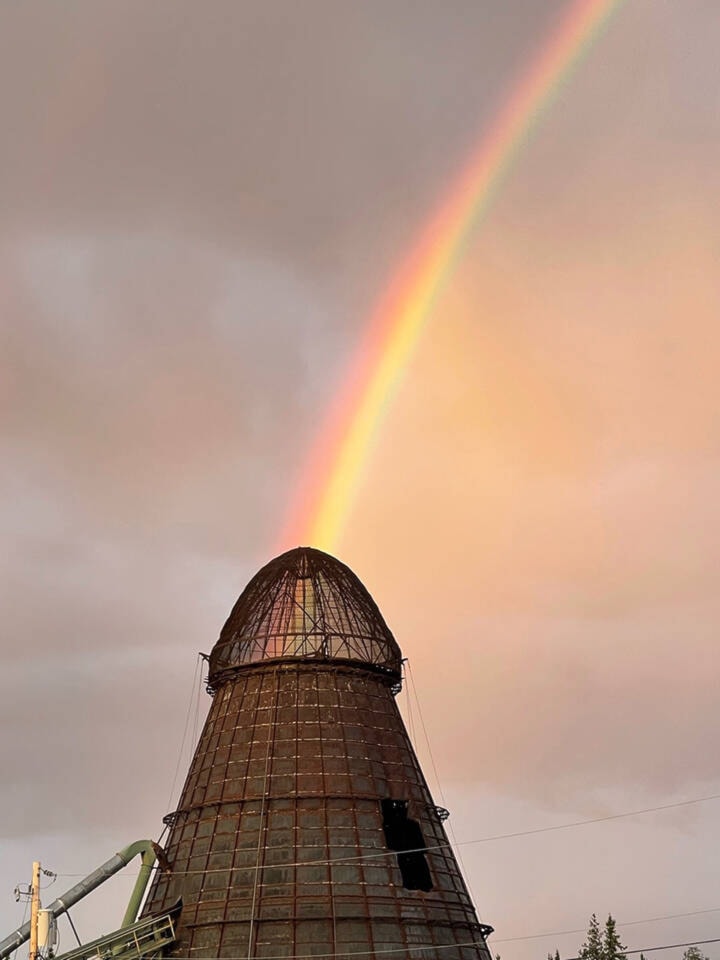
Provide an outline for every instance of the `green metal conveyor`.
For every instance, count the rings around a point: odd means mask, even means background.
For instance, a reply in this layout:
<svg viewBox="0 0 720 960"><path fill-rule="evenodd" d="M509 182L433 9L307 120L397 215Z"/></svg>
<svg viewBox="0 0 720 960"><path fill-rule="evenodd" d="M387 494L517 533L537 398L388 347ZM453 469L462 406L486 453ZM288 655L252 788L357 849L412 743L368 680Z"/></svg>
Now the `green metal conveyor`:
<svg viewBox="0 0 720 960"><path fill-rule="evenodd" d="M158 916L147 918L90 942L58 956L55 960L122 960L140 960L159 956L162 950L175 941L175 921L178 911L175 909Z"/></svg>
<svg viewBox="0 0 720 960"><path fill-rule="evenodd" d="M140 921L136 920L156 859L162 871L171 872L164 850L151 840L140 840L124 848L50 904L46 912L56 919L127 865L137 856L141 856L141 866L120 929L61 955L64 960L139 960L158 956L164 948L175 941L175 922L183 905L179 902L169 909ZM5 960L30 938L31 922L27 922L0 942L0 960Z"/></svg>

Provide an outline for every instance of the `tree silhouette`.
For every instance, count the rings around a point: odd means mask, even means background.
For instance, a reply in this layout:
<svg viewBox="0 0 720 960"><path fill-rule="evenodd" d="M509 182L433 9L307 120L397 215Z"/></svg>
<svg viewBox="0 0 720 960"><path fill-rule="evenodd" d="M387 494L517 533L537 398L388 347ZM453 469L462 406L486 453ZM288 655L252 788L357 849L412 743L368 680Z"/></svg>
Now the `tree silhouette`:
<svg viewBox="0 0 720 960"><path fill-rule="evenodd" d="M590 919L585 940L578 952L579 960L605 960L602 940L599 923L596 915L594 912Z"/></svg>
<svg viewBox="0 0 720 960"><path fill-rule="evenodd" d="M608 915L604 930L603 943L603 948L604 960L626 960L625 952L626 948L622 943L616 928L616 922L612 915Z"/></svg>
<svg viewBox="0 0 720 960"><path fill-rule="evenodd" d="M703 954L699 947L695 946L691 946L686 949L683 955L683 960L710 960L707 956Z"/></svg>
<svg viewBox="0 0 720 960"><path fill-rule="evenodd" d="M625 952L626 948L622 943L618 933L615 919L609 914L602 931L597 916L593 913L590 919L585 940L578 952L578 960L626 960ZM548 960L560 960L558 951L554 957L548 954ZM690 957L683 960L706 960L708 958Z"/></svg>

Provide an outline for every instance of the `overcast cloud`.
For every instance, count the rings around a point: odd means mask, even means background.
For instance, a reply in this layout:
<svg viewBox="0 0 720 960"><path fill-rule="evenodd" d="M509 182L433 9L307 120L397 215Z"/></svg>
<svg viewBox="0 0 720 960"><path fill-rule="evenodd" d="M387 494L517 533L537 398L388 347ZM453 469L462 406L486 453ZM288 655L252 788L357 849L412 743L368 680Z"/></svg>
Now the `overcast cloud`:
<svg viewBox="0 0 720 960"><path fill-rule="evenodd" d="M207 698L193 677L196 653L210 649L239 591L275 545L306 460L375 299L564 5L556 0L393 2L31 2L0 8L0 378L3 670L0 679L0 917L3 933L23 918L10 893L37 857L58 873L86 873L134 838L160 834L189 706L190 730L179 765L182 777ZM720 542L719 238L720 92L717 78L720 8L707 0L627 0L542 117L439 303L387 418L338 553L370 587L411 664L433 757L412 706L418 750L460 841L720 793L716 761ZM717 802L625 821L461 848L477 904L505 960L529 960L555 948L572 957L581 935L502 943L503 938L582 928L593 910L630 921L717 907ZM631 948L715 936L718 913L623 928ZM129 882L125 877L77 915L86 939L118 922Z"/></svg>

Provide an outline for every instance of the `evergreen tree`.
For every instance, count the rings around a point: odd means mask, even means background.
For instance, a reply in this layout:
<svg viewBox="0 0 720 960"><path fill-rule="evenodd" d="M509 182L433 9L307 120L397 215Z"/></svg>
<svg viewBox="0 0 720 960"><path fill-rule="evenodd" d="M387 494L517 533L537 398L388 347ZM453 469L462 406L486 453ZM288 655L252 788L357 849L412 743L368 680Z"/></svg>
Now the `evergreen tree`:
<svg viewBox="0 0 720 960"><path fill-rule="evenodd" d="M596 914L593 913L590 919L586 939L578 952L579 960L605 960L603 945L599 923Z"/></svg>
<svg viewBox="0 0 720 960"><path fill-rule="evenodd" d="M554 954L550 953L547 954L547 960L560 960L560 956L559 951L557 948Z"/></svg>
<svg viewBox="0 0 720 960"><path fill-rule="evenodd" d="M625 951L627 949L622 943L616 928L616 922L612 915L608 915L604 930L602 947L604 960L626 960Z"/></svg>
<svg viewBox="0 0 720 960"><path fill-rule="evenodd" d="M691 946L686 949L683 955L683 960L709 960L709 958L705 955L702 952L697 946Z"/></svg>
<svg viewBox="0 0 720 960"><path fill-rule="evenodd" d="M590 919L586 939L578 952L578 960L627 960L625 953L626 948L622 943L617 930L616 922L613 917L609 915L602 931L597 917L594 913ZM683 960L706 960L708 958L690 957ZM549 956L547 960L559 960L559 956L555 958Z"/></svg>

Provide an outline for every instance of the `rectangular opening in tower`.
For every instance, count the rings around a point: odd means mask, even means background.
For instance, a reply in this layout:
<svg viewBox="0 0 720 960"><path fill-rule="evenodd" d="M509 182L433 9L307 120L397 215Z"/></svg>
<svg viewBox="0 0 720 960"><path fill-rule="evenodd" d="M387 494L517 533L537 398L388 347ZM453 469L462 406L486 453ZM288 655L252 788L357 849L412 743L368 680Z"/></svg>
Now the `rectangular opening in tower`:
<svg viewBox="0 0 720 960"><path fill-rule="evenodd" d="M388 848L397 852L397 861L403 880L403 884L406 889L427 892L434 889L425 853L426 846L420 825L417 821L408 817L407 801L388 798L381 801L384 831Z"/></svg>

